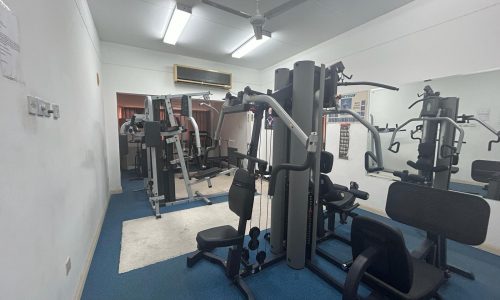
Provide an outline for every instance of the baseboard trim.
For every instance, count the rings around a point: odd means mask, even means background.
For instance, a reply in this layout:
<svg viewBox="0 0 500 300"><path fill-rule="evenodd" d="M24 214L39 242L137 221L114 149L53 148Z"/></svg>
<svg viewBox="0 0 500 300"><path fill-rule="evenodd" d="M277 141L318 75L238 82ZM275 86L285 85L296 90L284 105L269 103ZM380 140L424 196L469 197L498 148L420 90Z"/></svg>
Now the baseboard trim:
<svg viewBox="0 0 500 300"><path fill-rule="evenodd" d="M484 251L500 256L500 248L492 245L490 244L485 243L478 246L472 246ZM382 210L375 208L360 205L360 208L370 212L381 216L388 217L384 210Z"/></svg>
<svg viewBox="0 0 500 300"><path fill-rule="evenodd" d="M107 199L106 206L104 210L96 231L89 251L85 262L83 271L80 277L79 283L76 291L74 299L77 300L81 299L86 280L88 275L93 257L99 238L107 210L110 200L111 195L107 195Z"/></svg>
<svg viewBox="0 0 500 300"><path fill-rule="evenodd" d="M111 195L116 194L121 194L123 191L122 187L117 188L119 189L110 190L110 193Z"/></svg>
<svg viewBox="0 0 500 300"><path fill-rule="evenodd" d="M489 244L483 244L476 247L484 251L494 254L498 256L500 256L500 248L493 246Z"/></svg>

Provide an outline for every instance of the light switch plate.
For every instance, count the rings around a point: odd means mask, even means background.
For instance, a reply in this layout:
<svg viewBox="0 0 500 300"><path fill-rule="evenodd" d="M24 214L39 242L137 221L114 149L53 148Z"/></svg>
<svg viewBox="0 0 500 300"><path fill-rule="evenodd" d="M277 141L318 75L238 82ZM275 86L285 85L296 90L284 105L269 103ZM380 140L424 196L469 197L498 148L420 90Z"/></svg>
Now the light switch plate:
<svg viewBox="0 0 500 300"><path fill-rule="evenodd" d="M52 103L53 118L55 119L59 119L60 117L59 105L53 104Z"/></svg>
<svg viewBox="0 0 500 300"><path fill-rule="evenodd" d="M51 106L51 104L47 102L44 102L45 108L43 109L44 115L45 117L49 117L51 116L49 111Z"/></svg>
<svg viewBox="0 0 500 300"><path fill-rule="evenodd" d="M67 276L68 276L71 269L71 258L69 257L67 257L65 264L66 277Z"/></svg>
<svg viewBox="0 0 500 300"><path fill-rule="evenodd" d="M39 116L43 116L45 115L44 111L46 107L45 106L45 102L42 100L37 98L38 104L37 109L38 107L37 111L37 115Z"/></svg>
<svg viewBox="0 0 500 300"><path fill-rule="evenodd" d="M37 115L38 111L38 99L32 96L28 96L27 98L28 102L28 110L29 114L33 115Z"/></svg>

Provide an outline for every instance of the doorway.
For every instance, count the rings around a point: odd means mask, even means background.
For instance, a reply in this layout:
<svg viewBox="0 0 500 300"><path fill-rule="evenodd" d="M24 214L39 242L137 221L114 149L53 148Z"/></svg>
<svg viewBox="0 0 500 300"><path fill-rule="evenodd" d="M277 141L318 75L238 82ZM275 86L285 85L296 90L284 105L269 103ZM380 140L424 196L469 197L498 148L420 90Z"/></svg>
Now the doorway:
<svg viewBox="0 0 500 300"><path fill-rule="evenodd" d="M135 139L129 134L125 136L120 136L120 169L123 175L124 172L133 173L138 177L144 177L147 171L144 167L144 155L141 155L141 144L140 139ZM213 135L218 118L218 112L222 107L223 101L210 100L210 107L202 104L205 101L201 99L193 99L192 106L193 116L198 125L200 133L203 133L202 138L202 143L209 145L212 143ZM144 102L146 95L125 93L117 93L117 122L118 130L126 122L130 120L135 114L144 114ZM171 99L173 111L178 123L186 129L181 138L181 143L184 151L184 155L192 155L192 150L194 142L192 136L193 128L187 117L181 116L181 99ZM165 118L163 110L160 114L161 119Z"/></svg>

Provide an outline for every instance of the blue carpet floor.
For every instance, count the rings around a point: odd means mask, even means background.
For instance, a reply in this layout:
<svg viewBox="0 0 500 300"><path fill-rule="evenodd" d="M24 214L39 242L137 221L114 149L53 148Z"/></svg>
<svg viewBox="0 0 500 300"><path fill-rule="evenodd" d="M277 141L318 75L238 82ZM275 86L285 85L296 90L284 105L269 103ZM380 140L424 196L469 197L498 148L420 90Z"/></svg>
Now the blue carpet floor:
<svg viewBox="0 0 500 300"><path fill-rule="evenodd" d="M450 190L473 194L485 197L487 194L487 190L484 189L483 186L474 185L455 182L450 182Z"/></svg>
<svg viewBox="0 0 500 300"><path fill-rule="evenodd" d="M191 269L186 267L186 258L187 254L122 274L118 274L122 223L124 221L153 215L144 191L134 191L142 187L142 181L131 181L125 175L121 183L124 189L122 194L112 195L82 295L83 299L242 299L239 291L226 278L222 269L205 261L201 261ZM474 272L477 280L472 281L453 275L440 292L445 299L500 299L500 257L471 247L449 242L449 261ZM307 269L293 270L283 261L257 274L245 279L258 299L341 299L341 294ZM359 209L358 213L378 219L400 228L403 232L409 248L414 248L425 234L413 228L392 221ZM350 257L350 250L347 246L335 241L328 241L319 245L347 261ZM335 277L342 281L346 273L318 258L318 263ZM204 205L201 201L162 208L162 213ZM339 226L337 232L348 237L350 224ZM226 197L216 197L213 202L226 201ZM261 249L265 247L265 242L261 240ZM216 254L224 255L223 249Z"/></svg>

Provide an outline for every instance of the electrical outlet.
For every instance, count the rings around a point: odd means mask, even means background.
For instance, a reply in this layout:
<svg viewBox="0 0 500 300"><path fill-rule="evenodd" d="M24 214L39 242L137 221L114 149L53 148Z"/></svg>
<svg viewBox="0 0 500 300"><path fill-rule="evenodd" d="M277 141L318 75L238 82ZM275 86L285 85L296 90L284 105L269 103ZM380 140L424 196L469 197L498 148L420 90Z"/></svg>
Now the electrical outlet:
<svg viewBox="0 0 500 300"><path fill-rule="evenodd" d="M28 96L27 98L28 102L28 110L29 114L34 115L36 115L38 112L38 108L39 102L38 104L38 99L32 96Z"/></svg>
<svg viewBox="0 0 500 300"><path fill-rule="evenodd" d="M59 120L60 116L59 105L53 104L52 103L53 118L57 120L58 118Z"/></svg>
<svg viewBox="0 0 500 300"><path fill-rule="evenodd" d="M71 269L71 258L69 257L68 256L65 264L66 274L67 277Z"/></svg>

